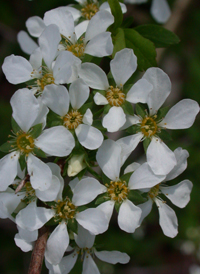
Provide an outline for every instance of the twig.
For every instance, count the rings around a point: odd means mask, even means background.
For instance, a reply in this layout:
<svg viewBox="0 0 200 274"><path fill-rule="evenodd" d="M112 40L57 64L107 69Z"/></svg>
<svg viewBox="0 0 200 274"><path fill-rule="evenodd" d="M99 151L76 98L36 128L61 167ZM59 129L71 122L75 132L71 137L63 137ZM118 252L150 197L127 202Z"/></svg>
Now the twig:
<svg viewBox="0 0 200 274"><path fill-rule="evenodd" d="M49 234L49 230L47 227L43 226L39 231L39 235L34 247L31 258L28 274L40 274L41 272L44 255L45 250L46 246L47 239Z"/></svg>

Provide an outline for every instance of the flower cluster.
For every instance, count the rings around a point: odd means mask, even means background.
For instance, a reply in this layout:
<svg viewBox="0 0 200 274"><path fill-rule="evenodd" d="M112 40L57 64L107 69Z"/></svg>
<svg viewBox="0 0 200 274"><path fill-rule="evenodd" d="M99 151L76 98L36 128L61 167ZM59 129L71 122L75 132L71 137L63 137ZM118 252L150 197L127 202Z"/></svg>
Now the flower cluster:
<svg viewBox="0 0 200 274"><path fill-rule="evenodd" d="M159 222L164 234L169 237L176 237L178 224L175 212L166 203L164 195L175 205L182 208L189 202L192 184L189 180L185 180L176 185L167 182L172 180L183 172L187 165L188 152L180 147L173 151L163 142L168 133L167 129L183 129L191 127L199 110L198 103L190 99L183 99L169 110L162 107L171 90L170 80L164 71L156 67L150 67L138 81L132 80L138 65L137 58L132 49L124 47L113 55L113 42L110 30L115 21L108 3L104 2L101 6L97 1L79 1L78 9L72 6L60 7L46 12L43 19L36 16L29 18L26 23L29 34L37 39L37 43L24 31L19 32L18 39L22 49L31 56L28 61L25 57L12 55L5 58L2 68L7 80L14 85L24 83L25 87L16 91L10 101L12 109L12 133L7 142L0 147L7 154L0 161L0 218L9 218L16 223L19 231L15 238L16 245L26 252L32 250L38 235L38 230L44 226L49 226L50 230L45 252L46 266L52 274L65 274L70 272L80 254L83 264L83 274L100 273L93 259L94 255L101 260L114 264L119 262L123 264L129 262L129 255L116 251L97 251L94 244L95 236L107 231L114 207L118 213L118 222L120 229L132 234L150 212L155 201L159 211ZM143 164L133 163L121 171L126 161L141 141L143 141L147 159ZM100 66L103 57L112 57L108 75ZM114 141L107 138L105 132L120 132L127 136ZM120 4L123 13L127 11L125 5ZM99 165L99 173L93 168ZM48 163L48 156L53 161Z"/></svg>

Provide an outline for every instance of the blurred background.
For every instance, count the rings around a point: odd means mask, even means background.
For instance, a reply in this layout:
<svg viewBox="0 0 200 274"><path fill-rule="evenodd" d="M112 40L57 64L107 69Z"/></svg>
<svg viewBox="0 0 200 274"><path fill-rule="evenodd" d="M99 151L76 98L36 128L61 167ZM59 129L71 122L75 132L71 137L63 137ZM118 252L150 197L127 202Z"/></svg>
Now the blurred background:
<svg viewBox="0 0 200 274"><path fill-rule="evenodd" d="M158 212L155 206L150 214L144 221L141 227L133 234L128 234L120 230L117 224L115 215L108 231L104 234L96 237L96 242L100 250L117 250L128 253L131 259L129 264L115 266L97 261L101 274L108 274L177 274L200 274L200 125L199 127L200 117L198 116L196 122L189 130L171 131L173 142L167 143L172 150L180 146L188 150L190 155L187 170L172 182L177 183L185 179L191 180L194 185L190 203L183 209L172 207L176 212L179 222L179 235L173 239L164 236L158 222ZM159 65L170 77L172 84L172 92L166 104L172 107L179 99L190 98L200 102L200 1L188 0L188 4L174 32L180 37L180 43L165 50L159 58ZM4 58L10 54L21 55L28 58L21 50L16 39L17 33L21 30L26 30L25 21L31 16L36 15L42 17L47 10L72 3L64 0L2 0L0 11L0 64L2 65ZM0 221L0 274L23 274L27 273L30 260L31 252L24 253L16 246L13 239L17 231L15 225L7 219ZM6 142L10 129L11 107L9 101L14 92L23 85L16 86L9 84L0 69L0 121L1 125L0 132L0 144ZM151 1L141 5L128 5L128 16L134 16L134 26L145 23L155 23L149 12ZM81 264L78 263L70 273L81 273ZM133 161L142 155L140 146L134 153ZM173 8L180 0L175 1L171 0L169 3L173 13ZM41 274L48 273L44 266ZM176 18L176 11L172 18ZM173 27L173 21L169 20ZM1 152L0 157L5 155Z"/></svg>

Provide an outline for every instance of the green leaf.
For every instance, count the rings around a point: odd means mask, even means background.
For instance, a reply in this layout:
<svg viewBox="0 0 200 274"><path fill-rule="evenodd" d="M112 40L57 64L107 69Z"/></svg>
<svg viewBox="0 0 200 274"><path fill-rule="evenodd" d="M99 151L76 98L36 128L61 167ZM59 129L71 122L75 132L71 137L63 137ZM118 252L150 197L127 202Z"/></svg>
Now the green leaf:
<svg viewBox="0 0 200 274"><path fill-rule="evenodd" d="M176 44L180 42L180 40L177 35L161 26L152 24L147 24L149 25L141 25L135 28L134 29L144 37L148 39L153 42L156 48L160 48L167 47L171 45Z"/></svg>
<svg viewBox="0 0 200 274"><path fill-rule="evenodd" d="M134 115L134 111L133 107L131 103L127 101L125 101L121 106L123 109L125 114L132 115Z"/></svg>
<svg viewBox="0 0 200 274"><path fill-rule="evenodd" d="M43 125L41 122L40 124L38 124L32 127L29 131L30 135L35 139L40 135L42 131Z"/></svg>
<svg viewBox="0 0 200 274"><path fill-rule="evenodd" d="M83 179L82 178L85 174L87 170L87 168L84 168L84 169L80 171L77 175L79 180Z"/></svg>
<svg viewBox="0 0 200 274"><path fill-rule="evenodd" d="M74 233L78 234L78 224L75 218L71 219L69 219L67 224L68 228L74 232Z"/></svg>
<svg viewBox="0 0 200 274"><path fill-rule="evenodd" d="M21 129L12 116L11 121L11 125L14 132L14 133L18 133Z"/></svg>
<svg viewBox="0 0 200 274"><path fill-rule="evenodd" d="M40 148L34 147L33 152L37 157L42 158L47 158L46 153L41 150Z"/></svg>
<svg viewBox="0 0 200 274"><path fill-rule="evenodd" d="M135 110L137 115L143 118L147 115L147 109L146 105L139 103L135 105Z"/></svg>
<svg viewBox="0 0 200 274"><path fill-rule="evenodd" d="M157 113L157 116L155 120L158 121L159 121L164 118L169 110L169 107L162 107L164 108L160 108Z"/></svg>
<svg viewBox="0 0 200 274"><path fill-rule="evenodd" d="M127 133L131 134L135 134L139 132L140 131L140 127L137 125L133 125L127 129L126 130Z"/></svg>
<svg viewBox="0 0 200 274"><path fill-rule="evenodd" d="M0 147L0 151L7 153L8 153L13 149L12 144L12 142L11 144L8 140L7 142L1 145Z"/></svg>
<svg viewBox="0 0 200 274"><path fill-rule="evenodd" d="M102 125L102 121L100 120L94 120L92 126L98 129L102 132L102 131L106 132L107 131Z"/></svg>
<svg viewBox="0 0 200 274"><path fill-rule="evenodd" d="M128 194L128 199L134 203L135 205L143 203L147 201L147 198L142 196L140 191L136 190L130 190Z"/></svg>
<svg viewBox="0 0 200 274"><path fill-rule="evenodd" d="M104 108L103 113L104 115L108 113L111 107L111 105L109 104L105 105Z"/></svg>
<svg viewBox="0 0 200 274"><path fill-rule="evenodd" d="M156 57L156 52L154 44L149 40L140 35L138 32L133 29L124 29L126 47L133 49L134 52L137 57L138 67L139 70L143 71L148 69L148 68L157 66Z"/></svg>
<svg viewBox="0 0 200 274"><path fill-rule="evenodd" d="M151 141L151 139L149 138L145 138L143 142L143 146L146 154L146 152L148 147Z"/></svg>
<svg viewBox="0 0 200 274"><path fill-rule="evenodd" d="M121 205L119 202L115 202L115 206L114 204L115 208L115 209L119 214L119 210Z"/></svg>
<svg viewBox="0 0 200 274"><path fill-rule="evenodd" d="M95 202L95 205L98 205L111 199L110 198L108 195L108 193L103 193L101 194L97 197L97 198Z"/></svg>
<svg viewBox="0 0 200 274"><path fill-rule="evenodd" d="M134 21L133 17L128 17L124 19L122 25L120 25L124 28L128 28L132 25Z"/></svg>
<svg viewBox="0 0 200 274"><path fill-rule="evenodd" d="M117 52L125 48L126 47L125 40L124 32L122 28L118 28L116 31L116 35L114 36L113 37L113 45L114 45L112 57L113 59L116 53Z"/></svg>
<svg viewBox="0 0 200 274"><path fill-rule="evenodd" d="M55 113L51 110L50 110L47 116L47 127L55 127L53 126L63 125L63 121L59 115Z"/></svg>
<svg viewBox="0 0 200 274"><path fill-rule="evenodd" d="M84 115L88 108L89 109L91 110L94 106L94 103L92 102L88 102L90 103L83 104L83 105L79 110L79 112L83 115Z"/></svg>
<svg viewBox="0 0 200 274"><path fill-rule="evenodd" d="M161 140L167 141L171 141L172 139L172 138L168 131L167 131L163 129L158 133L156 134L159 136Z"/></svg>
<svg viewBox="0 0 200 274"><path fill-rule="evenodd" d="M102 180L104 184L108 184L109 185L111 181L103 172L102 175Z"/></svg>
<svg viewBox="0 0 200 274"><path fill-rule="evenodd" d="M26 168L26 158L25 154L21 154L19 159L19 163L22 171Z"/></svg>
<svg viewBox="0 0 200 274"><path fill-rule="evenodd" d="M108 0L109 5L111 10L112 15L114 16L114 22L109 28L112 33L113 33L113 31L117 29L119 27L120 27L123 21L123 15L121 7L118 0Z"/></svg>
<svg viewBox="0 0 200 274"><path fill-rule="evenodd" d="M127 173L121 176L120 179L121 181L125 181L127 184L128 185L129 180L133 172L128 172L130 173Z"/></svg>

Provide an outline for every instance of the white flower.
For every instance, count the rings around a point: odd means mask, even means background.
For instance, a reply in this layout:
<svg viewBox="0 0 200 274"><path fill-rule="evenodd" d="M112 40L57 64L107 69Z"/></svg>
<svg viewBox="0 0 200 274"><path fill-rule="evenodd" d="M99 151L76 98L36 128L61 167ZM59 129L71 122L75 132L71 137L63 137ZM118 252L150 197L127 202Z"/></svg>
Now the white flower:
<svg viewBox="0 0 200 274"><path fill-rule="evenodd" d="M71 133L65 128L61 126L44 130L42 131L46 123L46 116L48 111L47 107L42 104L41 100L37 100L34 95L27 91L29 89L20 89L11 97L11 104L13 111L13 117L19 127L19 128L8 144L10 145L10 153L0 160L0 190L3 191L13 182L17 174L18 157L22 157L27 164L28 173L30 177L31 184L34 189L45 190L49 188L52 177L52 173L49 167L34 155L43 152L49 155L61 157L69 155L75 145L74 139ZM38 127L39 124L40 131L34 131L34 126Z"/></svg>
<svg viewBox="0 0 200 274"><path fill-rule="evenodd" d="M91 110L88 108L84 114L79 110L84 104L87 100L89 96L89 88L82 79L78 79L70 85L69 94L67 90L64 86L58 86L52 85L48 87L47 91L45 87L42 97L43 103L45 104L52 110L59 115L63 123L63 126L70 130L74 131L81 145L90 150L96 149L102 144L103 140L103 135L99 130L92 126L93 120L93 116ZM69 106L71 102L71 107Z"/></svg>
<svg viewBox="0 0 200 274"><path fill-rule="evenodd" d="M58 264L61 260L69 244L69 237L67 227L69 222L77 222L86 229L95 235L102 233L106 231L108 227L108 223L106 218L103 212L95 208L89 208L83 211L79 212L79 206L81 206L89 203L95 198L97 194L91 191L96 184L96 179L88 177L86 177L76 184L76 186L72 189L73 195L72 200L68 196L62 199L62 193L57 196L56 200L50 209L45 208L41 207L37 207L35 202L30 203L27 207L21 210L16 217L16 222L21 228L26 229L32 231L36 230L40 228L53 217L55 224L58 224L48 239L46 249L45 256L48 261L53 264ZM91 187L90 195L83 196L82 191L82 183L85 187L89 184Z"/></svg>
<svg viewBox="0 0 200 274"><path fill-rule="evenodd" d="M15 235L14 239L15 243L22 251L27 252L33 250L34 244L38 237L38 230L32 231L27 230L23 229L18 226L17 225L18 231L19 232Z"/></svg>
<svg viewBox="0 0 200 274"><path fill-rule="evenodd" d="M51 25L46 27L39 38L39 47L31 54L29 62L24 57L12 55L5 58L2 69L8 81L13 84L19 84L31 80L34 82L28 86L33 90L33 93L41 94L45 86L54 83L58 85L61 84L67 83L71 76L72 72L71 67L75 61L75 57L71 53L67 52L61 52L58 56L58 46L61 39L57 25ZM43 59L45 63L44 67L42 63Z"/></svg>
<svg viewBox="0 0 200 274"><path fill-rule="evenodd" d="M111 107L108 112L104 117L102 123L105 128L107 128L108 132L114 132L118 130L125 124L126 120L126 116L124 112L122 107L126 100L127 101L133 103L141 102L144 103L146 102L148 93L150 92L152 88L151 84L144 79L140 80L135 84L130 89L127 94L124 92L123 87L127 81L136 70L137 66L137 58L134 54L132 49L128 49L126 48L116 53L114 59L110 62L111 72L116 84L116 86L109 85L108 79L105 73L101 68L94 64L90 63L84 63L79 71L79 75L90 87L95 89L104 91L104 94L97 92L94 97L94 100L97 105L105 105L109 104Z"/></svg>
<svg viewBox="0 0 200 274"><path fill-rule="evenodd" d="M68 162L68 166L67 173L69 177L75 176L76 175L87 166L85 162L84 161L84 154L79 154L81 155L73 155Z"/></svg>
<svg viewBox="0 0 200 274"><path fill-rule="evenodd" d="M178 223L176 215L173 209L166 204L166 202L159 197L159 194L163 194L174 204L180 208L185 207L188 203L190 199L190 195L192 188L192 184L189 180L185 180L176 185L167 186L165 182L171 180L175 178L179 175L186 169L187 165L187 158L189 155L187 151L180 148L177 148L174 152L176 157L177 163L173 169L166 177L163 183L157 185L150 189L148 193L149 198L148 201L143 204L138 205L142 210L142 215L140 220L140 224L144 218L148 215L152 207L154 201L158 207L159 215L159 223L165 235L172 238L176 236L178 232ZM146 189L145 192L149 190Z"/></svg>
<svg viewBox="0 0 200 274"><path fill-rule="evenodd" d="M171 14L170 8L167 2L167 0L152 0L151 8L150 10L151 14L155 20L159 23L165 23L169 18ZM123 2L127 3L132 4L138 4L147 2L147 0L126 0Z"/></svg>
<svg viewBox="0 0 200 274"><path fill-rule="evenodd" d="M108 263L114 264L119 263L125 264L129 262L130 258L127 254L117 251L97 251L95 247L93 247L95 238L95 236L90 234L89 232L79 225L78 228L78 235L75 235L75 241L77 245L74 249L70 248L68 251L72 253L64 257L58 265L51 265L46 259L46 265L52 274L65 274L69 273L74 266L78 258L78 255L81 254L81 258L83 261L83 269L82 274L86 274L93 273L100 274L100 273L93 259L94 255L99 259Z"/></svg>
<svg viewBox="0 0 200 274"><path fill-rule="evenodd" d="M127 115L125 125L120 129L125 129L132 125L137 125L137 134L120 139L120 143L132 142L132 151L142 139L150 138L150 143L147 149L147 161L155 174L168 174L176 164L176 159L174 154L165 144L160 138L159 135L161 129L183 129L191 127L194 122L195 118L199 111L199 106L196 101L189 99L183 99L170 109L164 118L157 118L157 113L170 93L171 85L169 78L160 68L150 68L145 73L142 79L143 79L149 82L153 88L148 95L147 99L147 103L149 110L141 117L136 115L134 116Z"/></svg>

